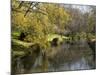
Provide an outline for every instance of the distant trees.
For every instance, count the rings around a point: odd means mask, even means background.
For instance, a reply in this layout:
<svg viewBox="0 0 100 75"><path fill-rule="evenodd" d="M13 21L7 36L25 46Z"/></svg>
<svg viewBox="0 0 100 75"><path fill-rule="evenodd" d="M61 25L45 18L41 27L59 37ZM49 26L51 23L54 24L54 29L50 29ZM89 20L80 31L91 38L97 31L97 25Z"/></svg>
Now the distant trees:
<svg viewBox="0 0 100 75"><path fill-rule="evenodd" d="M79 33L81 33L83 36L83 32L86 36L86 33L88 36L88 33L95 36L96 35L94 35L96 31L95 32L96 26L96 7L94 6L86 6L85 5L85 10L81 9L84 8L84 6L77 7L77 5L75 8L75 5L66 5L64 6L66 10L70 13L71 17L71 19L69 23L67 23L66 27L66 31L68 31L69 29L70 34L77 35Z"/></svg>
<svg viewBox="0 0 100 75"><path fill-rule="evenodd" d="M96 7L92 7L91 5L90 9L91 7L90 15L89 13L88 20L88 30L90 33L94 33L95 35L96 31Z"/></svg>

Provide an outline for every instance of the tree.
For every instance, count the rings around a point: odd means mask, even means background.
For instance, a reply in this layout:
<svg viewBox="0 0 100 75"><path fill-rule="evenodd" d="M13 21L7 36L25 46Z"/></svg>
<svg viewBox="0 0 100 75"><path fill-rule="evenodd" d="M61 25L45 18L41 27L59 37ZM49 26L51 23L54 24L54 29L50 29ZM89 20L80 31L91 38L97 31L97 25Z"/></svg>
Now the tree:
<svg viewBox="0 0 100 75"><path fill-rule="evenodd" d="M92 6L90 6L91 11L90 12L89 16L88 17L88 32L93 33L95 34L96 30L96 7Z"/></svg>
<svg viewBox="0 0 100 75"><path fill-rule="evenodd" d="M25 3L21 2L17 2L16 0L12 0L12 17L11 15L12 19L12 32L15 31L23 32L28 34L24 40L24 41L31 42L37 42L41 44L42 45L44 45L47 41L47 36L48 34L52 34L57 32L57 30L64 30L65 27L70 19L70 14L59 4L54 4L48 3L50 4L44 3L39 3L35 6L35 10L33 7L36 3L24 2ZM32 4L31 6L29 5Z"/></svg>

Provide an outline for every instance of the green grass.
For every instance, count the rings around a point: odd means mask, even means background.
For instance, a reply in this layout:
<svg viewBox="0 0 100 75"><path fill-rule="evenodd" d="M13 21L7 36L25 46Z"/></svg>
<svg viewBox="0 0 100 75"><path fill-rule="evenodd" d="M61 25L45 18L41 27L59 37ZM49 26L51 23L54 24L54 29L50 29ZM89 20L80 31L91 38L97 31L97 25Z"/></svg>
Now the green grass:
<svg viewBox="0 0 100 75"><path fill-rule="evenodd" d="M16 45L20 45L26 48L27 48L34 44L35 43L29 43L22 41L16 39L12 39L12 42Z"/></svg>
<svg viewBox="0 0 100 75"><path fill-rule="evenodd" d="M18 39L19 35L20 37L20 32L12 32L11 34L12 38L17 39Z"/></svg>
<svg viewBox="0 0 100 75"><path fill-rule="evenodd" d="M23 51L13 51L12 55L15 56L24 56L26 53Z"/></svg>

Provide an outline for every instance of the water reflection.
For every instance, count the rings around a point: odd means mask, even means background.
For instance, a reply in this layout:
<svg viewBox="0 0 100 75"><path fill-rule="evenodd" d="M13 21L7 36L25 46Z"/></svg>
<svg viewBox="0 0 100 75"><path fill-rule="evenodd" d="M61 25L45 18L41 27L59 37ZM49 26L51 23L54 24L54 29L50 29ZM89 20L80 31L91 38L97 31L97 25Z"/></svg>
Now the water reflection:
<svg viewBox="0 0 100 75"><path fill-rule="evenodd" d="M46 67L44 66L41 67L39 66L36 67L36 66L32 68L31 72L40 72L55 71L66 71L77 70L81 70L94 69L95 67L95 60L93 58L94 56L92 51L88 44L85 40L80 40L82 41L79 41L72 45L67 43L63 43L63 44L57 47L52 47L51 55L50 53L48 56L48 63L46 62L43 63L47 66ZM45 71L42 69L46 69ZM43 61L45 61L44 59Z"/></svg>
<svg viewBox="0 0 100 75"><path fill-rule="evenodd" d="M60 66L56 68L54 67L51 68L50 71L63 71L76 70L81 70L90 69L91 68L88 63L85 59L84 57L79 60L72 62L67 62L63 64L59 65Z"/></svg>
<svg viewBox="0 0 100 75"><path fill-rule="evenodd" d="M92 49L91 49L86 40L81 40L79 41L78 41L72 44L68 43L65 42L59 45L60 46L52 47L50 49L50 53L49 51L48 55L43 57L43 55L41 54L38 55L34 63L33 62L33 66L31 66L31 69L28 69L26 70L20 66L18 65L21 64L21 60L19 59L17 60L19 60L17 64L18 68L21 69L21 70L16 73L31 73L42 72L61 71L67 71L78 70L82 70L95 69L95 60L94 58L95 56ZM31 62L32 60L27 61L26 59L27 62ZM23 67L23 64L22 65Z"/></svg>

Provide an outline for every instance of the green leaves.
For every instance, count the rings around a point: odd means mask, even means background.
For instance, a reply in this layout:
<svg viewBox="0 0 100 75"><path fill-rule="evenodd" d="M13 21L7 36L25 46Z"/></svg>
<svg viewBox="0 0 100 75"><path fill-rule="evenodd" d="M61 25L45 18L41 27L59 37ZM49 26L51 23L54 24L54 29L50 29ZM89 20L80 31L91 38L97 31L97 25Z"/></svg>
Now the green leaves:
<svg viewBox="0 0 100 75"><path fill-rule="evenodd" d="M25 41L33 41L33 42L38 39L38 41L43 40L46 36L47 38L47 35L51 33L51 34L57 32L57 29L63 30L65 25L66 25L66 24L70 19L70 14L68 14L66 10L61 6L58 4L50 4L40 3L35 7L37 8L32 10L35 10L30 12L25 16L24 17L26 9L28 9L27 5L28 6L29 6L29 2L26 2L22 4L21 8L18 8L18 7L20 4L21 3L14 0L12 0L12 8L13 6L12 15L12 28L13 26L12 30L14 31L15 30L25 32L29 33L28 34L28 35L25 39ZM39 13L36 11L41 11L46 13L46 15L42 14L43 13ZM15 11L16 10L18 11Z"/></svg>

